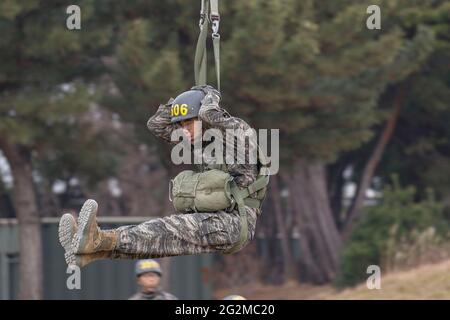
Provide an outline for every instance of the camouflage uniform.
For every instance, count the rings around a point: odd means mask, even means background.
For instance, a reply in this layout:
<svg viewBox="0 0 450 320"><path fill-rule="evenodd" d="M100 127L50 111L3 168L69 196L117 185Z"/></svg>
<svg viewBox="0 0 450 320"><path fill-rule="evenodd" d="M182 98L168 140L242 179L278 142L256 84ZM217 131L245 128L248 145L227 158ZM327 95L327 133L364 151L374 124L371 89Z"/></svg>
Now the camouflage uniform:
<svg viewBox="0 0 450 320"><path fill-rule="evenodd" d="M157 290L156 292L150 293L139 292L130 297L128 300L178 300L178 298L171 294L163 291Z"/></svg>
<svg viewBox="0 0 450 320"><path fill-rule="evenodd" d="M239 214L236 210L231 212L222 211L206 213L175 214L161 218L153 219L136 226L125 226L118 229L119 233L118 242L111 258L150 258L218 252L223 252L230 248L239 240L240 230L240 219ZM211 89L204 99L198 115L204 128L215 128L221 130L224 138L226 129L250 129L249 125L241 119L232 116L218 105L220 98L217 91ZM160 105L156 113L149 120L147 125L151 133L171 144L171 135L172 131L181 127L179 123L171 123L170 110L172 99L166 105ZM254 182L258 174L258 166L254 164L238 164L225 164L227 170L233 177L239 187L245 187ZM257 217L261 214L259 209L246 207L248 226L248 236L244 246L253 239ZM213 164L199 166L199 171L214 168ZM226 150L225 140L223 149ZM247 140L245 144L248 149Z"/></svg>

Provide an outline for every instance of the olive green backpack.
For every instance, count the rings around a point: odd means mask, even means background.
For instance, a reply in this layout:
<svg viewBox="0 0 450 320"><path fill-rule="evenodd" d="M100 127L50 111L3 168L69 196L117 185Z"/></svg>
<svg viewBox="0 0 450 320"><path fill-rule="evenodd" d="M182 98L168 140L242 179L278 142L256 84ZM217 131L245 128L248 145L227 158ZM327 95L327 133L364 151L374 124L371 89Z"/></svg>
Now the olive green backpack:
<svg viewBox="0 0 450 320"><path fill-rule="evenodd" d="M245 206L261 209L262 203L265 197L267 186L269 181L268 168L263 166L260 169L256 180L248 186L244 188L239 188L229 173L218 169L211 169L199 173L189 170L183 171L170 181L170 198L176 210L181 213L204 212L213 212L223 210L229 211L233 210L237 207L240 217L241 228L240 229L240 239L233 247L224 253L233 253L239 251L246 241L248 236L248 227L247 216ZM249 195L256 193L256 198L250 198ZM264 156L259 150L259 158Z"/></svg>

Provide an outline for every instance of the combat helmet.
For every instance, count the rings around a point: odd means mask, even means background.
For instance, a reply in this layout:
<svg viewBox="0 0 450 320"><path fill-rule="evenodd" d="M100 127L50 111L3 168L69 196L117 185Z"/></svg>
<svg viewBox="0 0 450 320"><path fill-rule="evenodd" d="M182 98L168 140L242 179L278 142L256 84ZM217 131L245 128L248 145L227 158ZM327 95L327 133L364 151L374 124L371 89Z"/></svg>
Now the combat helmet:
<svg viewBox="0 0 450 320"><path fill-rule="evenodd" d="M145 273L152 272L157 274L162 277L162 271L159 263L156 261L152 259L144 259L137 261L137 262L135 266L135 272L138 277L143 274Z"/></svg>
<svg viewBox="0 0 450 320"><path fill-rule="evenodd" d="M212 87L208 85L202 85L193 87L188 91L186 91L177 96L172 102L171 109L170 108L171 123L174 123L198 117L202 102L206 95L208 90L213 90L219 95L221 94Z"/></svg>

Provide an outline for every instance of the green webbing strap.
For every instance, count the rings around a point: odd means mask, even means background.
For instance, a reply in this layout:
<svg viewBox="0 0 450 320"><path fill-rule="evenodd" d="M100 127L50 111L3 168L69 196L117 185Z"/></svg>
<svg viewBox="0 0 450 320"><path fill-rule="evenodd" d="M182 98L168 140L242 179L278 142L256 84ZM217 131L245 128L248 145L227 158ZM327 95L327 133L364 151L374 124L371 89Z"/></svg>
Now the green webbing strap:
<svg viewBox="0 0 450 320"><path fill-rule="evenodd" d="M217 80L217 84L219 92L220 92L221 88L220 79L220 36L218 33L212 35L213 39L213 45L215 61L216 76Z"/></svg>
<svg viewBox="0 0 450 320"><path fill-rule="evenodd" d="M219 14L218 0L210 0L211 8L211 15L213 15L218 16Z"/></svg>
<svg viewBox="0 0 450 320"><path fill-rule="evenodd" d="M220 41L219 26L220 18L219 11L218 0L210 0L210 5L211 9L210 14L210 18L211 20L213 33L212 34L213 45L215 61L216 76L217 80L217 86L220 93Z"/></svg>
<svg viewBox="0 0 450 320"><path fill-rule="evenodd" d="M269 181L269 176L258 176L255 182L254 182L247 187L239 190L239 195L244 199L248 197L249 195L254 193L262 189L268 185Z"/></svg>
<svg viewBox="0 0 450 320"><path fill-rule="evenodd" d="M240 232L239 241L234 244L231 248L224 252L229 254L239 251L247 240L248 234L248 228L247 215L245 207L246 206L259 209L261 205L261 201L258 199L248 198L249 195L262 189L267 186L269 180L269 176L259 176L256 181L249 185L247 188L241 189L237 186L235 182L232 182L230 189L231 194L236 202L240 218Z"/></svg>
<svg viewBox="0 0 450 320"><path fill-rule="evenodd" d="M259 209L261 205L261 201L257 199L252 198L248 197L250 198L245 198L244 201L245 206L247 206L253 208Z"/></svg>
<svg viewBox="0 0 450 320"><path fill-rule="evenodd" d="M239 240L229 249L223 253L230 254L234 253L239 251L247 240L248 234L248 226L247 215L245 207L244 199L240 196L239 192L240 190L234 181L231 185L231 193L233 197L236 202L240 218L240 231Z"/></svg>
<svg viewBox="0 0 450 320"><path fill-rule="evenodd" d="M208 17L208 4L207 0L201 0L201 8L199 25L200 31L199 37L197 43L195 55L194 65L195 81L196 85L205 85L206 83L207 62L207 58L206 43L208 31L208 26L209 22Z"/></svg>
<svg viewBox="0 0 450 320"><path fill-rule="evenodd" d="M213 31L212 36L214 53L217 82L217 87L220 93L220 41L219 26L220 18L218 6L218 0L207 0L201 0L200 23L199 21L200 31L199 38L198 38L195 55L194 64L195 81L196 85L205 85L207 81L207 50L206 41L207 39L209 20L212 24L212 29ZM211 10L209 11L209 2Z"/></svg>

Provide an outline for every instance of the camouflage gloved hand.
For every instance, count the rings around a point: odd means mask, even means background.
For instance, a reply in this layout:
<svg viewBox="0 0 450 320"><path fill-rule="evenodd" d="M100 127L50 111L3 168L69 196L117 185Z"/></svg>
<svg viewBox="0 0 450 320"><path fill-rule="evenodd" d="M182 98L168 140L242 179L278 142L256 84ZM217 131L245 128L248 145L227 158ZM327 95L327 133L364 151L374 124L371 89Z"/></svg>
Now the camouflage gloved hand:
<svg viewBox="0 0 450 320"><path fill-rule="evenodd" d="M220 92L213 87L209 85L202 85L198 86L195 86L190 89L193 90L200 90L204 92L206 96L205 97L202 101L202 104L213 104L213 103L217 104L221 101L221 96Z"/></svg>

